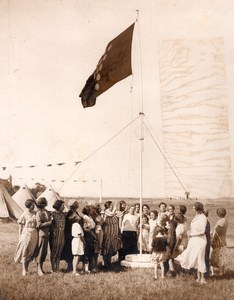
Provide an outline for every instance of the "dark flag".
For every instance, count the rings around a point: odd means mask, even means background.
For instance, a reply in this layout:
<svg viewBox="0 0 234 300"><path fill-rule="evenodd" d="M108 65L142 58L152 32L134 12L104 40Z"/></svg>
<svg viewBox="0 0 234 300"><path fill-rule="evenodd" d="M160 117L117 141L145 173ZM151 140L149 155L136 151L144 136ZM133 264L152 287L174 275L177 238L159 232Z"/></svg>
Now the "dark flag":
<svg viewBox="0 0 234 300"><path fill-rule="evenodd" d="M132 74L131 59L132 40L134 27L134 22L132 25L110 42L108 44L104 53L99 61L97 66L94 72L88 79L86 83L79 96L81 98L82 104L84 108L94 106L96 103L96 98L111 87L116 83L127 77Z"/></svg>

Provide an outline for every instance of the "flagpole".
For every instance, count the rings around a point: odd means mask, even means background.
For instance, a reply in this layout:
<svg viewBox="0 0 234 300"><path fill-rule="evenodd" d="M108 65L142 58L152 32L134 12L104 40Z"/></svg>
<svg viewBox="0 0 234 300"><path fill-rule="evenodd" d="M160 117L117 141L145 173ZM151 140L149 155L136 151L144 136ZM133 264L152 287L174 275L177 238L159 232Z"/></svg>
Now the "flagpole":
<svg viewBox="0 0 234 300"><path fill-rule="evenodd" d="M144 125L143 123L144 113L142 112L139 113L140 117L140 130L141 134L140 139L140 234L140 255L142 255L142 211L143 193L143 160L144 142Z"/></svg>
<svg viewBox="0 0 234 300"><path fill-rule="evenodd" d="M139 20L138 22L139 16L139 10L140 9L136 10L137 14L136 23L138 23L138 40L139 60L139 74L140 88L141 94L140 92L141 98L141 109L139 114L140 116L140 233L139 231L140 239L140 255L142 255L142 217L143 189L143 161L144 141L144 115L143 96L142 78L141 61L141 52L140 37L140 33Z"/></svg>

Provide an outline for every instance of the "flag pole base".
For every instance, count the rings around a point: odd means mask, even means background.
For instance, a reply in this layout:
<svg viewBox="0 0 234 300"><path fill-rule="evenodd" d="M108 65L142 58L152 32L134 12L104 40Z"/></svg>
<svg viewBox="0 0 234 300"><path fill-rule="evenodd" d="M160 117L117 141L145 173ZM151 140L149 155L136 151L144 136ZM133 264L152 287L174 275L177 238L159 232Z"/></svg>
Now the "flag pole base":
<svg viewBox="0 0 234 300"><path fill-rule="evenodd" d="M132 254L130 255L126 255L125 260L121 261L121 266L132 268L153 268L154 266L154 265L151 261L151 255L149 254Z"/></svg>

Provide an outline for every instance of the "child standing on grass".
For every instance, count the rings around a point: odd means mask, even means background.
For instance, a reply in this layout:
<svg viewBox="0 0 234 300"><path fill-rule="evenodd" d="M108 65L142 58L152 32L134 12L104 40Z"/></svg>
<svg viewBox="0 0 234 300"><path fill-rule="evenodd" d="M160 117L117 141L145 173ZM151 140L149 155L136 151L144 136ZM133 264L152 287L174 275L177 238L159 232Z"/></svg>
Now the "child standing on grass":
<svg viewBox="0 0 234 300"><path fill-rule="evenodd" d="M77 266L79 262L80 256L84 255L84 233L82 228L80 224L79 225L79 220L77 217L77 219L72 225L72 237L73 237L72 241L72 245L73 263L73 274L75 275L79 275L79 273L77 271Z"/></svg>
<svg viewBox="0 0 234 300"><path fill-rule="evenodd" d="M162 226L157 225L155 228L152 243L151 245L152 249L152 261L154 264L154 279L155 281L158 277L158 266L160 266L161 270L161 277L163 280L165 276L164 263L167 259L168 255L167 250L167 237L165 234L165 228Z"/></svg>
<svg viewBox="0 0 234 300"><path fill-rule="evenodd" d="M140 237L141 238L142 248L142 253L148 253L149 251L149 231L150 227L148 223L148 217L145 215L143 215L142 218L142 228L141 237L139 234L138 243L138 249L140 252ZM140 232L140 224L138 227L138 232Z"/></svg>

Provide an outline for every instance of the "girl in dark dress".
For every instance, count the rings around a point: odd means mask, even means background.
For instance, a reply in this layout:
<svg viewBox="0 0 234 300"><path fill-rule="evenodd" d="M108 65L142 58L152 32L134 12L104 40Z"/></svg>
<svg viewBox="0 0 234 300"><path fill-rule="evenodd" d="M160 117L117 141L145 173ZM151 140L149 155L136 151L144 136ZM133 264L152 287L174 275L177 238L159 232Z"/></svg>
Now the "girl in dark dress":
<svg viewBox="0 0 234 300"><path fill-rule="evenodd" d="M64 209L64 201L60 200L56 200L53 206L54 209L56 210L52 212L52 218L53 218L50 232L50 236L49 240L51 255L51 262L52 272L56 272L59 271L59 266L61 253L63 249L65 240L64 236L65 222L65 215L63 211Z"/></svg>
<svg viewBox="0 0 234 300"><path fill-rule="evenodd" d="M151 245L152 249L152 261L154 264L154 279L156 280L158 277L158 266L160 266L161 270L161 278L164 279L165 275L164 267L164 263L167 259L168 258L167 247L167 237L165 234L165 227L157 225L155 228L152 243Z"/></svg>
<svg viewBox="0 0 234 300"><path fill-rule="evenodd" d="M43 264L46 258L48 245L50 228L52 223L52 219L50 213L44 208L47 206L47 202L46 198L42 197L43 198L39 198L37 202L38 210L36 213L36 221L38 230L39 238L38 245L35 254L35 259L37 263L38 271L38 275L42 276L44 275L43 268Z"/></svg>
<svg viewBox="0 0 234 300"><path fill-rule="evenodd" d="M81 218L78 213L77 210L79 206L79 204L76 200L72 199L68 201L68 203L69 209L66 215L65 222L65 228L64 232L65 236L65 241L63 249L60 260L65 260L67 263L67 272L69 272L73 270L73 263L72 244L72 238L73 240L72 233L72 227L73 223L77 222L81 222Z"/></svg>

